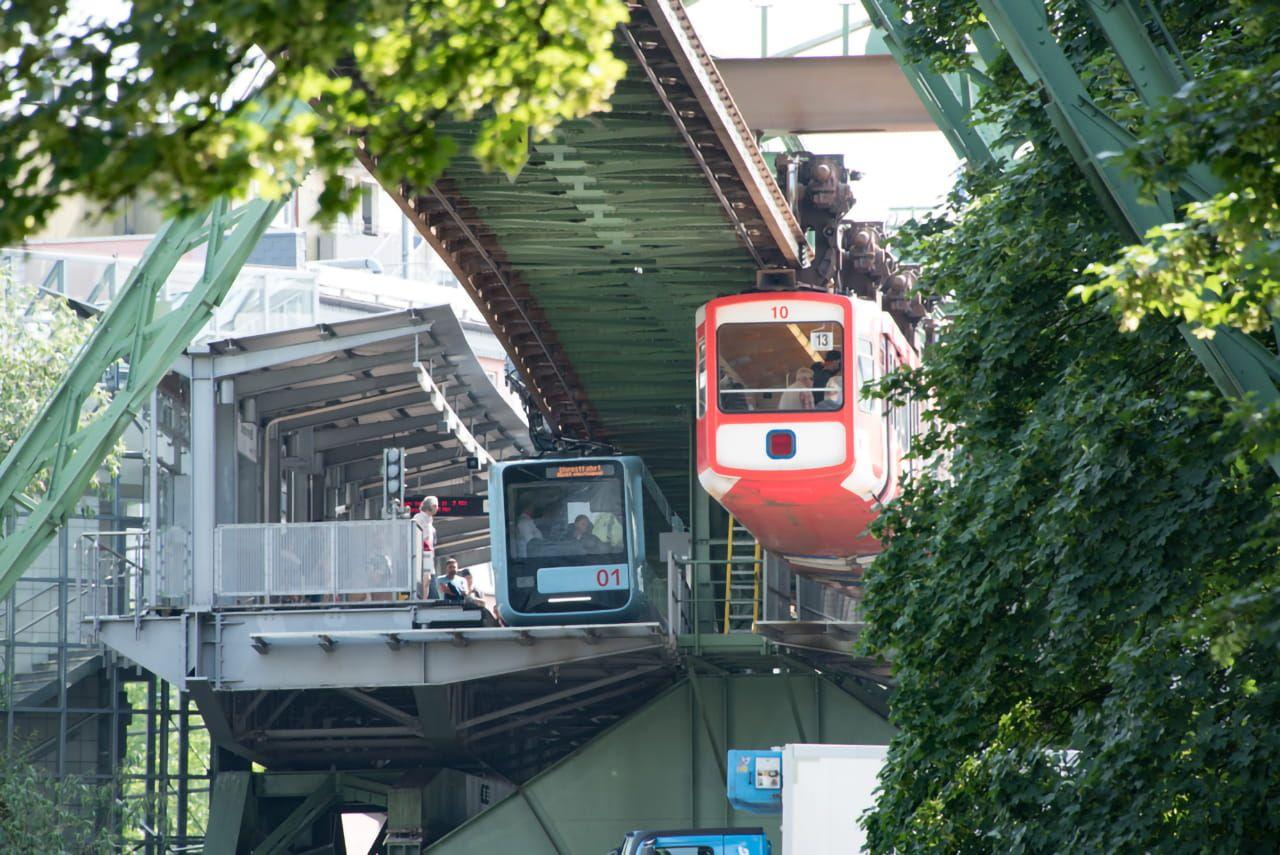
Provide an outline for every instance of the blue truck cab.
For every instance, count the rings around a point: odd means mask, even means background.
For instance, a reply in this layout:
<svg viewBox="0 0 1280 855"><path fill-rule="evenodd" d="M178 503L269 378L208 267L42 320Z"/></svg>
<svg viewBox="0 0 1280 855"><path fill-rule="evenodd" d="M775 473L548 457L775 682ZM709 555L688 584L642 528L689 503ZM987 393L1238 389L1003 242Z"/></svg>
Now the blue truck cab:
<svg viewBox="0 0 1280 855"><path fill-rule="evenodd" d="M640 830L628 832L621 846L613 850L609 855L771 855L771 846L762 828L713 828L692 830L664 830L652 831Z"/></svg>

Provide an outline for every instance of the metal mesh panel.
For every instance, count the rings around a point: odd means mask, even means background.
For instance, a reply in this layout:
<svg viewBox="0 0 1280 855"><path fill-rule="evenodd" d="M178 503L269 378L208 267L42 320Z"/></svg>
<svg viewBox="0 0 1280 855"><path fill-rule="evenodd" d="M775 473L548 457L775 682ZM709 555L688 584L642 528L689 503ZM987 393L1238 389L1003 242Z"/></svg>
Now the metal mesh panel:
<svg viewBox="0 0 1280 855"><path fill-rule="evenodd" d="M218 526L215 538L215 593L222 596L265 596L268 591L266 526L252 525Z"/></svg>
<svg viewBox="0 0 1280 855"><path fill-rule="evenodd" d="M861 602L845 595L839 591L801 575L797 580L797 592L799 596L800 618L807 620L820 620L862 622Z"/></svg>
<svg viewBox="0 0 1280 855"><path fill-rule="evenodd" d="M331 548L330 524L285 524L272 527L268 540L272 564L268 592L274 595L293 596L331 594L333 558Z"/></svg>
<svg viewBox="0 0 1280 855"><path fill-rule="evenodd" d="M164 529L160 532L157 552L158 562L155 594L157 599L170 604L185 603L190 583L190 534L184 527L172 526Z"/></svg>
<svg viewBox="0 0 1280 855"><path fill-rule="evenodd" d="M409 590L412 586L412 571L409 548L412 525L402 521L391 520L387 521L365 521L340 524L335 533L338 573L337 588L339 592L349 594L372 593L391 593Z"/></svg>
<svg viewBox="0 0 1280 855"><path fill-rule="evenodd" d="M218 527L215 540L215 594L223 598L262 597L303 598L329 601L346 597L360 599L363 595L409 593L414 589L413 523L402 520L292 524L230 525Z"/></svg>

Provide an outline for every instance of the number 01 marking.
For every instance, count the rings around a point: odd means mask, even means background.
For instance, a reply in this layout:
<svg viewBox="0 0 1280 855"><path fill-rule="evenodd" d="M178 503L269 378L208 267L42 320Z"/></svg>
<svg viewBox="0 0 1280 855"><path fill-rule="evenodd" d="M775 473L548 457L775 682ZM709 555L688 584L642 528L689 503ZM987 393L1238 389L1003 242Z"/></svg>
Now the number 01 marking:
<svg viewBox="0 0 1280 855"><path fill-rule="evenodd" d="M772 317L776 319L787 319L789 316L789 307L784 305L782 306L772 306Z"/></svg>
<svg viewBox="0 0 1280 855"><path fill-rule="evenodd" d="M596 582L598 587L605 588L609 587L611 581L614 586L621 586L620 575L620 570L616 568L611 570L602 568L597 571L596 576Z"/></svg>

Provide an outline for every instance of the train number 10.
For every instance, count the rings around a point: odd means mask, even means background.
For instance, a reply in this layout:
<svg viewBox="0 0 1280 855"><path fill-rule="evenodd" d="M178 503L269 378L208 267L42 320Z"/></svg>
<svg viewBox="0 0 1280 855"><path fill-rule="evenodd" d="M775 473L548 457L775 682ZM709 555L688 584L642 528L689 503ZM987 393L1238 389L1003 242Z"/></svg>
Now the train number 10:
<svg viewBox="0 0 1280 855"><path fill-rule="evenodd" d="M616 568L611 569L601 569L597 570L596 577L597 586L601 588L616 587L620 587L621 583L620 570Z"/></svg>
<svg viewBox="0 0 1280 855"><path fill-rule="evenodd" d="M784 305L771 307L772 315L774 319L786 320L789 316L789 307Z"/></svg>

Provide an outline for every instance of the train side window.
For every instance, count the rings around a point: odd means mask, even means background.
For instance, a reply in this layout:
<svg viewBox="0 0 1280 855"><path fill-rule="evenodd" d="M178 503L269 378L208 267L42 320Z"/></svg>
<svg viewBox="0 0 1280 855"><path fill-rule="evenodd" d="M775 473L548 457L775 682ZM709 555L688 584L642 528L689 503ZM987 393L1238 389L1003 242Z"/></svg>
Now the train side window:
<svg viewBox="0 0 1280 855"><path fill-rule="evenodd" d="M706 365L706 344L705 339L699 339L697 349L697 388L696 417L700 419L704 418L706 412L707 390L708 379Z"/></svg>
<svg viewBox="0 0 1280 855"><path fill-rule="evenodd" d="M644 538L644 554L651 560L656 560L660 554L659 542L661 533L670 531L671 527L660 506L649 489L645 488L643 492Z"/></svg>
<svg viewBox="0 0 1280 855"><path fill-rule="evenodd" d="M877 361L875 357L875 343L871 340L859 338L857 342L858 352L858 359L859 407L864 412L875 414L879 412L879 399L865 397L870 386L877 380Z"/></svg>
<svg viewBox="0 0 1280 855"><path fill-rule="evenodd" d="M717 390L720 410L727 413L753 411L798 412L809 410L838 411L844 407L843 358L837 344L843 340L843 325L835 321L802 321L798 322L726 323L717 329L718 375Z"/></svg>

